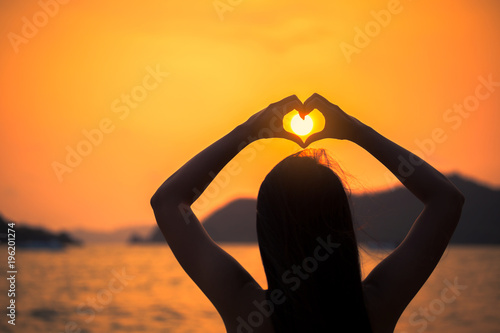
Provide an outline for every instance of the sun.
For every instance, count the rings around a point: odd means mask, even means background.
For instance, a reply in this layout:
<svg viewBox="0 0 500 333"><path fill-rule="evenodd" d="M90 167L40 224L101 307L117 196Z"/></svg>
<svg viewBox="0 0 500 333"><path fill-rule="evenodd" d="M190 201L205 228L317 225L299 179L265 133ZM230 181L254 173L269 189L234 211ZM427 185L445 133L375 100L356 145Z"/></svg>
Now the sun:
<svg viewBox="0 0 500 333"><path fill-rule="evenodd" d="M310 133L313 128L313 122L312 118L308 115L306 115L304 119L301 118L299 114L297 114L292 118L291 123L291 127L294 133L300 136L306 135Z"/></svg>

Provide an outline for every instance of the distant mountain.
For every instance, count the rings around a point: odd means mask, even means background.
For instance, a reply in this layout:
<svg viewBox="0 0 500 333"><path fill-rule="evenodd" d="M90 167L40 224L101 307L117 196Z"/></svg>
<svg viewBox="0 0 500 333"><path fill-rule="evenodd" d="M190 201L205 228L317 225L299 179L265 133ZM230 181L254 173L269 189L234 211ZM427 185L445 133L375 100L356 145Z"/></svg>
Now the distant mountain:
<svg viewBox="0 0 500 333"><path fill-rule="evenodd" d="M419 214L423 206L409 191L402 187L391 190L368 194L353 196L352 201L355 225L358 230L358 237L361 242L376 244L399 244L406 235L412 224ZM457 175L452 175L448 177L462 192L467 199L463 209L461 219L451 241L456 244L500 244L500 190L492 189ZM257 242L255 226L256 199L240 199L231 202L205 219L204 224L207 231L216 242ZM151 238L157 241L165 241L159 230L156 226Z"/></svg>
<svg viewBox="0 0 500 333"><path fill-rule="evenodd" d="M231 202L221 209L217 210L205 219L203 225L211 237L218 242L256 242L257 238L255 222L256 220L256 199L240 199ZM226 221L225 223L221 221Z"/></svg>
<svg viewBox="0 0 500 333"><path fill-rule="evenodd" d="M148 230L147 234L143 235L142 235L138 233L133 233L129 236L128 241L128 243L136 244L153 243L165 243L165 240L161 232L157 226L152 227L148 229Z"/></svg>
<svg viewBox="0 0 500 333"><path fill-rule="evenodd" d="M399 243L404 239L412 224L421 212L423 206L409 191L401 186L393 190L381 192L371 195L356 196L353 200L353 209L359 232L359 240L365 242L392 242ZM452 175L448 177L464 195L466 199L462 212L461 218L450 243L461 244L500 244L500 191L483 186L457 175Z"/></svg>
<svg viewBox="0 0 500 333"><path fill-rule="evenodd" d="M86 243L123 242L122 243L129 241L133 234L134 235L139 238L146 238L150 236L151 232L152 226L146 225L148 226L140 226L128 227L120 228L116 230L107 232L98 231L82 229L78 229L70 231L70 234L74 237Z"/></svg>
<svg viewBox="0 0 500 333"><path fill-rule="evenodd" d="M44 248L57 249L62 248L68 245L78 245L82 243L74 239L66 232L54 233L42 228L32 227L24 225L24 224L11 221L4 219L0 214L0 244L7 244L8 240L8 233L15 235L15 246L22 248ZM15 223L12 227L8 224ZM10 231L8 229L14 230L14 232Z"/></svg>

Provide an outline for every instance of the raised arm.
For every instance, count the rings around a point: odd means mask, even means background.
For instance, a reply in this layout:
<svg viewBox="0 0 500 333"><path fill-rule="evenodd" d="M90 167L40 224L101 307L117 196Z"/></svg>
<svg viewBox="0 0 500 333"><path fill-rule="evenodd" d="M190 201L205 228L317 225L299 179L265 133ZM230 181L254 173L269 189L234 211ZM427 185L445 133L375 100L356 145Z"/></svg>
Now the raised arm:
<svg viewBox="0 0 500 333"><path fill-rule="evenodd" d="M176 258L187 273L215 306L225 321L226 327L235 324L226 322L227 318L232 318L236 319L237 303L245 300L245 288L252 288L257 285L253 278L228 254L214 243L196 217L190 207L225 165L241 150L253 141L262 138L286 138L294 141L299 144L303 144L299 137L284 131L282 123L283 115L294 109L299 109L303 106L296 96L291 96L271 105L253 116L245 122L195 156L164 182L152 197L151 202L158 225Z"/></svg>
<svg viewBox="0 0 500 333"><path fill-rule="evenodd" d="M404 240L392 253L374 268L364 281L365 290L376 304L375 308L379 309L377 316L380 322L384 323L384 328L393 329L401 314L425 282L435 268L448 244L460 217L464 199L463 195L443 174L415 155L384 137L371 128L365 125L319 95L315 94L304 103L306 113L315 108L323 112L326 119L326 126L323 132L312 136L306 143L323 138L347 139L362 147L382 163L424 204L424 208ZM402 168L403 160L415 166L414 171L410 173Z"/></svg>

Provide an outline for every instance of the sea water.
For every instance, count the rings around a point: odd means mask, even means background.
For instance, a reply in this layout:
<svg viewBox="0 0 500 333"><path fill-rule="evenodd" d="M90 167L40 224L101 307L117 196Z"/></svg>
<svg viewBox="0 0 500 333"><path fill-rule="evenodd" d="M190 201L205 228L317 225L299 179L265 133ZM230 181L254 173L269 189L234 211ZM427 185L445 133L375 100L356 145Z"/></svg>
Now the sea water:
<svg viewBox="0 0 500 333"><path fill-rule="evenodd" d="M124 332L220 333L225 331L222 321L214 307L180 267L167 246L161 245L131 246L122 244L73 246L62 251L18 250L16 256L18 272L16 279L16 313L15 326L8 323L7 310L9 299L7 295L8 281L4 277L0 282L0 306L4 309L0 322L0 332L36 333L41 332L65 333ZM451 332L460 333L471 332L494 333L500 332L500 247L490 246L449 246L436 269L400 318L395 332L405 333L416 332ZM257 244L244 245L223 245L224 249L236 258L264 288L266 283ZM386 256L389 250L361 250L364 276ZM6 247L0 247L5 253L0 268L6 277L7 263Z"/></svg>

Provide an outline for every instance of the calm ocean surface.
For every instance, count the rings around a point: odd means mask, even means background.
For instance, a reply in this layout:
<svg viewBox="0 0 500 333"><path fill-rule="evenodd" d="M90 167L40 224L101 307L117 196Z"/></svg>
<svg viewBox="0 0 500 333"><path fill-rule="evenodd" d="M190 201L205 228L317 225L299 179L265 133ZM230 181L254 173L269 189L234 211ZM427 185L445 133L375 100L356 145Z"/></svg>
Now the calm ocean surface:
<svg viewBox="0 0 500 333"><path fill-rule="evenodd" d="M0 306L4 309L0 324L0 332L52 332L56 333L65 332L173 332L178 333L201 332L225 332L222 321L211 304L182 270L167 247L159 245L145 246L107 245L91 245L59 251L19 250L16 255L18 270L16 285L16 327L7 323L6 309L8 284L4 277L0 283ZM396 332L469 332L500 333L500 247L476 246L453 246L448 249L435 271L400 319ZM262 285L266 285L257 245L225 245L225 249L237 259ZM387 254L383 251L362 252L364 275ZM6 276L6 247L0 247L3 252L1 269Z"/></svg>

